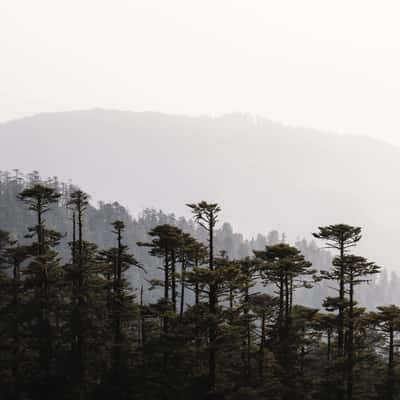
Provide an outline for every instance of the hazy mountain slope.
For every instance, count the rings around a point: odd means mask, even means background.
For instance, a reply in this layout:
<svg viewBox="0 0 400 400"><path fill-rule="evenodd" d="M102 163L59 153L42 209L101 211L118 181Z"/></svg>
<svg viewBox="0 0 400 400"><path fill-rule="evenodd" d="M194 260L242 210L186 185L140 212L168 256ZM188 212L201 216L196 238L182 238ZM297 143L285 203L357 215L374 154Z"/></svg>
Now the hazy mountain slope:
<svg viewBox="0 0 400 400"><path fill-rule="evenodd" d="M400 150L387 144L364 137L342 136L289 127L263 120L254 121L239 115L230 115L219 118L172 116L155 113L142 113L96 110L48 114L0 124L0 170L18 168L25 171L36 169L43 175L56 175L64 179L71 178L99 199L111 200L116 198L135 212L146 206L155 206L180 215L186 213L184 203L204 199L220 202L224 210L223 219L231 221L236 229L247 233L264 232L272 228L287 232L291 238L308 234L319 225L340 222L362 225L365 229L363 252L388 267L397 267L397 243L400 236L400 190L397 181L400 174Z"/></svg>

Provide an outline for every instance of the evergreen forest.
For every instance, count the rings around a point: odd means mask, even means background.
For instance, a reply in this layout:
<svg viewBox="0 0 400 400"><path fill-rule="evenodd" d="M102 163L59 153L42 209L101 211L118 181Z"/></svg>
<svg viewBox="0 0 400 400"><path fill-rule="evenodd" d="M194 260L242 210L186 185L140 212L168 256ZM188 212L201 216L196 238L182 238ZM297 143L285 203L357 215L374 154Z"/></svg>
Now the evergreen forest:
<svg viewBox="0 0 400 400"><path fill-rule="evenodd" d="M400 336L399 277L358 252L358 245L363 239L362 227L332 221L331 225L314 227L312 242L303 238L289 244L284 233L273 231L248 239L220 219L222 205L203 199L186 205L191 217L185 218L148 208L134 218L119 202L92 204L88 193L72 184L61 183L57 178L42 179L37 172L26 175L15 171L0 173L0 398L17 400L106 400L257 400L334 400L379 399L394 400L400 398L400 355L398 349Z"/></svg>

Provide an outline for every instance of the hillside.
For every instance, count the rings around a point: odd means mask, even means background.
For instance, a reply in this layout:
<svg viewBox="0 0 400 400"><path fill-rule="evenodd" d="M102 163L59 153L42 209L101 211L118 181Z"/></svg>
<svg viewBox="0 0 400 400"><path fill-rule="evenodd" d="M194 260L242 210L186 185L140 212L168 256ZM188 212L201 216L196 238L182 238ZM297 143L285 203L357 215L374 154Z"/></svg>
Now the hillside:
<svg viewBox="0 0 400 400"><path fill-rule="evenodd" d="M142 113L100 110L89 110L63 113L45 114L0 124L0 170L18 168L24 171L39 170L44 177L56 175L64 180L71 179L92 194L95 199L118 200L134 213L146 207L155 207L182 215L188 215L184 204L203 199L219 202L223 209L223 219L231 221L235 229L249 235L274 229L287 233L290 240L309 235L318 225L342 222L364 226L364 239L359 251L388 268L397 268L397 244L400 233L400 192L397 181L400 171L400 151L396 147L365 137L328 134L300 128L289 127L268 121L234 114L216 118L173 116L156 113Z"/></svg>

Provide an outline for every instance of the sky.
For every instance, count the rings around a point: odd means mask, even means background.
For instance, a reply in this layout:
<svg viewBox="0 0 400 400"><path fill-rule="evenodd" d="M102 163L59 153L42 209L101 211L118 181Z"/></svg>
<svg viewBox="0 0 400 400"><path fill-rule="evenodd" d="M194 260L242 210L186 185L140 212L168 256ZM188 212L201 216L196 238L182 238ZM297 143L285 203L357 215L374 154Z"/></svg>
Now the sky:
<svg viewBox="0 0 400 400"><path fill-rule="evenodd" d="M240 112L255 114L292 125L311 127L337 132L367 135L400 145L400 26L399 22L400 5L399 1L341 0L332 1L322 0L141 0L0 0L0 122L37 113L92 108L96 107L140 111L148 110L192 115Z"/></svg>

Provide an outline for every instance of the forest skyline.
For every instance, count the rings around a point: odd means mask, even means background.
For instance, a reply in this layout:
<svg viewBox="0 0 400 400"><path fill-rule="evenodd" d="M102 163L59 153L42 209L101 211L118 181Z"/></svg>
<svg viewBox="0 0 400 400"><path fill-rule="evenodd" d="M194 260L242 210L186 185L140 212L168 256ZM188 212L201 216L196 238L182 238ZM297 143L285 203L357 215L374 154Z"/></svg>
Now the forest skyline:
<svg viewBox="0 0 400 400"><path fill-rule="evenodd" d="M314 226L322 222L347 221L364 227L364 240L361 247L366 254L391 269L397 269L396 236L400 231L397 221L400 217L400 192L394 182L400 173L400 150L394 146L368 137L347 136L288 126L260 118L256 119L242 114L232 114L221 117L192 117L149 112L145 113L93 109L73 112L48 113L0 124L0 132L4 145L0 150L3 171L19 167L23 172L39 170L43 176L58 175L64 182L70 179L90 192L95 200L112 201L116 198L134 214L147 207L154 207L185 216L189 215L183 204L201 198L213 199L223 205L222 217L249 238L254 232L264 232L274 229L286 233L292 242L299 237L308 237ZM69 168L69 154L75 154L76 162ZM16 151L12 154L6 150L11 147ZM384 239L381 231L387 232Z"/></svg>
<svg viewBox="0 0 400 400"><path fill-rule="evenodd" d="M106 230L111 222L118 219L125 223L125 242L134 253L139 263L148 267L139 274L128 275L128 280L138 295L141 285L146 289L144 302L154 301L160 294L155 291L148 291L149 283L152 279L160 279L158 262L148 255L147 249L137 246L137 243L149 240L147 233L158 225L170 224L191 235L202 242L207 241L200 229L196 229L195 221L190 217L181 216L158 209L146 208L133 216L123 204L116 201L109 202L99 201L96 205L90 195L87 213L87 223L85 227L85 236L103 250L115 244L112 233ZM54 215L47 223L55 230L61 233L63 237L58 248L64 260L69 258L68 239L72 236L69 220L71 216L66 205L69 193L77 188L75 184L63 182L56 177L42 178L36 171L25 175L20 171L0 171L0 218L3 230L7 231L13 239L24 242L24 226L32 222L31 216L16 197L17 193L37 182L56 189L61 194L58 207L53 210ZM251 256L253 252L262 250L266 245L275 245L281 243L287 243L299 249L316 270L330 270L334 253L324 246L319 246L315 238L298 237L294 240L290 240L285 233L274 230L256 233L250 237L245 236L234 228L229 221L220 220L215 232L215 252L223 251L229 259L238 259ZM357 298L358 304L372 311L377 305L387 305L400 303L400 274L382 264L381 273L358 291ZM312 291L298 290L295 299L296 303L306 306L318 308L330 287L322 283L317 283Z"/></svg>
<svg viewBox="0 0 400 400"><path fill-rule="evenodd" d="M134 254L128 236L132 220L120 204L100 204L98 211L89 205L89 195L76 187L66 185L54 178L43 181L36 171L26 176L2 173L0 183L1 219L8 232L0 228L0 287L3 293L0 304L2 334L0 344L4 351L0 374L0 387L7 399L106 398L112 396L122 400L147 398L164 400L188 397L211 400L238 400L266 398L280 400L320 399L351 400L369 398L395 400L399 388L397 339L400 331L400 307L381 304L369 310L359 303L360 288L370 283L382 271L382 267L353 251L362 239L362 228L345 224L319 226L311 235L334 253L330 256L308 261L306 254L321 250L304 242L292 246L274 231L267 237L257 236L258 246L245 253L232 254L232 228L225 224L219 229L220 205L204 201L185 204L192 212L192 221L179 220L189 231L180 229L174 217L148 210L151 226L144 227L145 239L137 242ZM320 293L319 307L302 305L296 292ZM99 239L106 232L112 235L111 247L100 247L89 239L93 233ZM143 264L136 256L143 247L150 257ZM160 272L140 281L140 274L149 274L149 269ZM199 238L188 232L194 228L201 234ZM30 223L26 235L19 230ZM94 211L100 218L89 217ZM68 235L61 231L68 226ZM148 296L156 288L156 295Z"/></svg>

